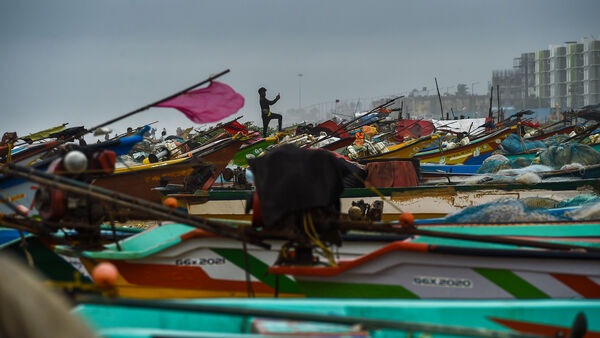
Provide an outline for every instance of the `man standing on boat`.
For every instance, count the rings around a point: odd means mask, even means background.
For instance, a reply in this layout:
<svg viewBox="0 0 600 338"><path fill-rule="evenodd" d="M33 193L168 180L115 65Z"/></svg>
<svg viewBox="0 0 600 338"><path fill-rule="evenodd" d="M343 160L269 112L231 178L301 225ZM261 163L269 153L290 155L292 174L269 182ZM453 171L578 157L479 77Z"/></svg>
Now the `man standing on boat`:
<svg viewBox="0 0 600 338"><path fill-rule="evenodd" d="M270 111L270 106L276 103L280 98L280 94L277 94L274 100L268 100L266 97L266 91L267 91L264 87L260 87L258 91L260 98L260 102L261 114L263 125L263 137L267 136L268 125L271 119L278 119L278 131L281 132L282 128L282 115L280 114L274 113Z"/></svg>

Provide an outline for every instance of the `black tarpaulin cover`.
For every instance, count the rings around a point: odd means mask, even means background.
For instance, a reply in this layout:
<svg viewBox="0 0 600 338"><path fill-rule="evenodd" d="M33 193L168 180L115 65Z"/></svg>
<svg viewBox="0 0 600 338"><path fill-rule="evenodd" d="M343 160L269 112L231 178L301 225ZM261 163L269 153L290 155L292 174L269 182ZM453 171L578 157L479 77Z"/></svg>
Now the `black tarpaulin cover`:
<svg viewBox="0 0 600 338"><path fill-rule="evenodd" d="M318 208L332 207L339 212L340 208L340 196L344 188L342 178L350 173L348 167L343 160L326 150L318 149L303 149L293 145L289 144L277 147L261 157L248 161L254 176L256 189L260 202L260 207L264 225L268 227L272 226L288 214Z"/></svg>

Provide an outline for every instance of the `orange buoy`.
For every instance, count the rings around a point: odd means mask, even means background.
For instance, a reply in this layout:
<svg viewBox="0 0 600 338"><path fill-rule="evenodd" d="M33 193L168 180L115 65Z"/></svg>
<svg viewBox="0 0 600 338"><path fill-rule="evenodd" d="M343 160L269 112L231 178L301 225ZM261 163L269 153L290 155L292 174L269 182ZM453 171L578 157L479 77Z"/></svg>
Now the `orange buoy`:
<svg viewBox="0 0 600 338"><path fill-rule="evenodd" d="M116 267L112 263L106 262L102 262L96 265L92 271L92 277L94 281L97 286L103 288L107 288L114 287L116 284L118 276L118 271Z"/></svg>
<svg viewBox="0 0 600 338"><path fill-rule="evenodd" d="M176 198L172 197L168 197L163 200L163 205L167 207L172 208L174 209L178 207L178 202Z"/></svg>
<svg viewBox="0 0 600 338"><path fill-rule="evenodd" d="M402 226L410 226L410 227L414 226L414 215L408 212L402 212L399 217L399 221Z"/></svg>

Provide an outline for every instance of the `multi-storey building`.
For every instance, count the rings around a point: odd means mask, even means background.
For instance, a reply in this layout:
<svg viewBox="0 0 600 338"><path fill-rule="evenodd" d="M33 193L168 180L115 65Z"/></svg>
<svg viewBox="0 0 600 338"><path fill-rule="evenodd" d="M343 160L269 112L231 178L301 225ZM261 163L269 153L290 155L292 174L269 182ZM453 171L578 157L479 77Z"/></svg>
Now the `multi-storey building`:
<svg viewBox="0 0 600 338"><path fill-rule="evenodd" d="M534 88L537 101L537 107L550 107L550 82L550 50L540 50L535 53L535 77Z"/></svg>
<svg viewBox="0 0 600 338"><path fill-rule="evenodd" d="M591 39L591 38L589 39L583 39L583 103L584 105L600 103L600 40Z"/></svg>
<svg viewBox="0 0 600 338"><path fill-rule="evenodd" d="M524 109L539 107L552 108L562 110L575 109L587 105L600 103L600 41L593 38L582 38L577 42L571 41L558 45L551 45L547 50L539 50L534 53L524 53L513 60L513 69L505 71L494 71L492 77L492 86L500 86L503 97L503 104L510 105Z"/></svg>

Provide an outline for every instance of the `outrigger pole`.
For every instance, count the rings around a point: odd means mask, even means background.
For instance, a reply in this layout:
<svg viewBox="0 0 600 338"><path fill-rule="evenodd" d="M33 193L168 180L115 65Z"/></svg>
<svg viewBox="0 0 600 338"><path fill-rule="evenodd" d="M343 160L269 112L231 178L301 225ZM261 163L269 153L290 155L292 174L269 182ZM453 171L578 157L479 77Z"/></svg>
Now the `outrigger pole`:
<svg viewBox="0 0 600 338"><path fill-rule="evenodd" d="M148 109L157 105L163 102L171 99L187 92L195 88L212 81L216 79L229 72L231 70L227 69L217 74L213 75L206 79L200 82L169 96L155 102L139 108L135 110L110 120L92 128L86 132L90 132L95 130L106 126L138 113Z"/></svg>
<svg viewBox="0 0 600 338"><path fill-rule="evenodd" d="M437 78L434 77L435 82L436 86L437 93L440 105L441 115L441 120L444 120L444 114L443 110L442 101L438 85Z"/></svg>

